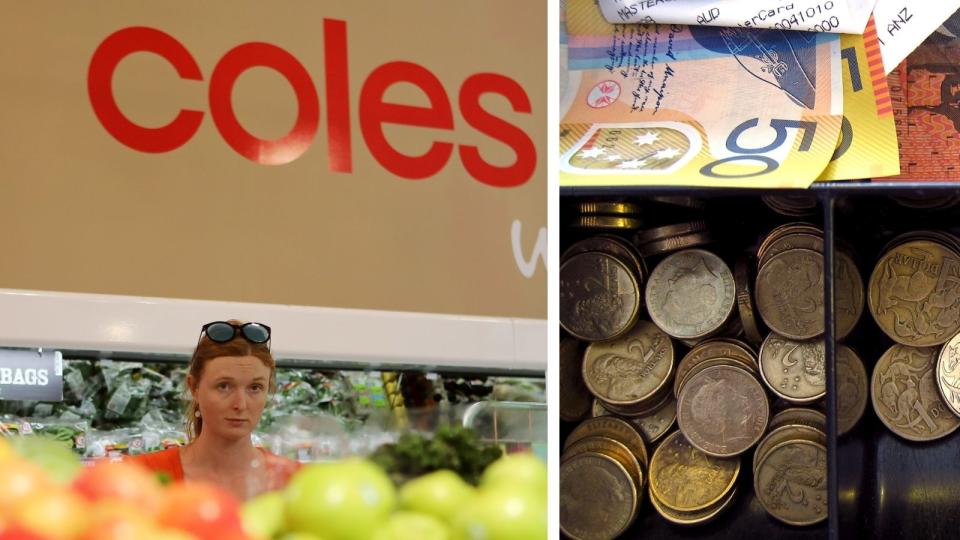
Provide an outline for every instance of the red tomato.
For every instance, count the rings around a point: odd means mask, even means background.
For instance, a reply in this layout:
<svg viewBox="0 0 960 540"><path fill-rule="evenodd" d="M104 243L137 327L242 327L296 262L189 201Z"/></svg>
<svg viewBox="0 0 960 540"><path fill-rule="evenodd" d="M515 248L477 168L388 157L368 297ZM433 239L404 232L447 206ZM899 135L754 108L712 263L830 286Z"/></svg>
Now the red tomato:
<svg viewBox="0 0 960 540"><path fill-rule="evenodd" d="M106 499L126 502L137 506L143 514L153 515L159 510L162 494L162 488L155 476L145 469L132 463L103 461L83 470L73 481L73 489L90 501L97 501Z"/></svg>
<svg viewBox="0 0 960 540"><path fill-rule="evenodd" d="M173 485L166 490L162 507L157 521L161 525L186 531L200 538L215 540L237 540L245 538L241 524L239 503L232 495L212 485L187 482Z"/></svg>
<svg viewBox="0 0 960 540"><path fill-rule="evenodd" d="M8 526L10 527L0 528L0 540L49 540L49 539L26 530L18 526Z"/></svg>

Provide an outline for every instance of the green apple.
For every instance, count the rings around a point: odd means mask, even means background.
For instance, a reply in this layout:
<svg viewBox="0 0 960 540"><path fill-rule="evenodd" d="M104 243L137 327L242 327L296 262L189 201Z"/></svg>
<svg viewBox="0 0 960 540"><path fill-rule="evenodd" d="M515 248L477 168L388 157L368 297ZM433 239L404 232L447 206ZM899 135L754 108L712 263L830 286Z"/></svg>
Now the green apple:
<svg viewBox="0 0 960 540"><path fill-rule="evenodd" d="M320 537L312 534L299 532L290 532L282 535L278 537L278 540L324 540Z"/></svg>
<svg viewBox="0 0 960 540"><path fill-rule="evenodd" d="M387 523L373 535L372 540L450 540L451 536L448 528L443 522L432 516L428 515L402 511L393 514Z"/></svg>
<svg viewBox="0 0 960 540"><path fill-rule="evenodd" d="M471 506L464 509L455 520L453 540L545 540L547 536L547 505L545 497L541 497L531 491L511 489L508 485L494 488L484 488Z"/></svg>
<svg viewBox="0 0 960 540"><path fill-rule="evenodd" d="M32 435L14 437L10 438L11 445L20 456L34 463L44 470L56 483L67 484L83 469L79 457L62 442L43 436Z"/></svg>
<svg viewBox="0 0 960 540"><path fill-rule="evenodd" d="M337 462L313 464L305 467L292 478L284 493L286 519L290 531L315 534L329 540L369 540L374 531L384 524L396 506L397 494L392 482L383 470L373 463L358 459L350 459Z"/></svg>
<svg viewBox="0 0 960 540"><path fill-rule="evenodd" d="M457 473L449 470L439 470L410 481L403 486L400 491L400 508L433 516L446 522L451 522L460 510L467 505L477 494L476 489L463 480Z"/></svg>
<svg viewBox="0 0 960 540"><path fill-rule="evenodd" d="M547 483L548 475L547 468L544 462L532 454L528 453L518 453L505 456L492 463L484 472L481 479L481 489L505 487L514 490L526 490L539 494L546 500L547 494Z"/></svg>
<svg viewBox="0 0 960 540"><path fill-rule="evenodd" d="M284 529L285 523L283 494L278 491L262 494L244 503L241 509L241 518L244 531L249 535L255 538L269 539Z"/></svg>

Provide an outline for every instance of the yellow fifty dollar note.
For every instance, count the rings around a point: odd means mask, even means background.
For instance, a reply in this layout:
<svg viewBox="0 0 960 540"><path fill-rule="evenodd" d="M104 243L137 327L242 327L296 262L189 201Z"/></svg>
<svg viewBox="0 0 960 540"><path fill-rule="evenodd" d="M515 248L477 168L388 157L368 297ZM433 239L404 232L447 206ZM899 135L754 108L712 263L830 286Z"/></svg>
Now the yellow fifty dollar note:
<svg viewBox="0 0 960 540"><path fill-rule="evenodd" d="M646 24L608 24L592 0L568 0L566 18L568 33L568 91L561 101L560 184L564 186L646 185L738 186L743 187L807 187L820 176L836 150L843 110L839 36L824 33Z"/></svg>
<svg viewBox="0 0 960 540"><path fill-rule="evenodd" d="M872 16L863 35L841 35L841 51L844 92L844 114L839 140L832 159L820 177L820 181L866 179L900 174L900 169L897 139L892 104L889 93L874 22Z"/></svg>

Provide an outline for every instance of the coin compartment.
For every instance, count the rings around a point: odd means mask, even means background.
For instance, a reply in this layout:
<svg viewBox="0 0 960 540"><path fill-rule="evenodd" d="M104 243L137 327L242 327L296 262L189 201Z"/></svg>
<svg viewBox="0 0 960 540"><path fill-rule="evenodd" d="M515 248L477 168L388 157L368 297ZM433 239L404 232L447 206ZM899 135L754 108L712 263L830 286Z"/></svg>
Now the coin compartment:
<svg viewBox="0 0 960 540"><path fill-rule="evenodd" d="M912 442L896 435L877 417L868 393L866 407L859 422L836 440L837 502L836 530L840 538L945 538L954 535L954 518L960 511L960 430L930 442ZM942 233L960 235L960 189L955 185L904 184L896 185L848 187L833 193L834 208L831 228L835 239L856 247L857 263L866 286L876 263L887 250L903 240L902 235L912 233L923 240L938 242L957 252L956 240ZM864 314L849 336L839 342L851 347L862 360L869 385L877 362L895 342L875 323L866 305ZM851 388L838 363L836 387L840 393Z"/></svg>
<svg viewBox="0 0 960 540"><path fill-rule="evenodd" d="M662 227L678 226L671 231L684 239L675 243L681 248L692 242L692 248L704 249L721 257L736 279L737 264L741 262L748 268L749 284L755 295L758 250L765 238L779 226L801 222L806 224L782 231L786 233L811 234L824 229L822 206L816 193L812 198L809 192L768 192L725 189L693 192L689 190L646 190L612 189L584 190L579 188L561 190L561 254L577 242L602 234L616 234L628 241L633 241L639 232ZM618 538L738 538L768 535L775 538L824 538L827 531L827 522L804 527L787 525L770 516L755 498L752 464L756 445L740 456L741 466L734 495L711 510L709 518L695 525L688 523L700 521L694 515L675 515L676 520L687 525L673 523L658 513L648 491L642 496L635 523ZM758 333L765 337L768 331L755 304L742 305L738 297L731 316L717 335L686 341L673 338L675 369L692 348L706 341L720 339L732 342L756 355L762 341L747 335L741 323L742 312L752 313ZM579 204L597 201L622 201L638 205L644 227L632 231L591 230L581 227ZM647 272L643 279L648 279L658 263L675 251L653 255L648 252L672 244L670 240L639 234L648 251L643 257ZM765 195L794 197L791 216L778 213L760 198ZM577 422L561 422L561 443L574 428ZM662 435L645 449L650 456L668 436ZM759 365L750 365L758 382L767 389L759 374ZM641 320L651 320L645 304L638 315ZM781 409L771 405L769 411L770 419ZM735 365L752 362L745 357L733 361ZM773 246L779 250L789 242L789 238ZM671 396L678 381L670 383ZM676 432L678 426L674 423L668 433ZM767 390L772 405L775 396ZM822 408L822 402L812 406Z"/></svg>

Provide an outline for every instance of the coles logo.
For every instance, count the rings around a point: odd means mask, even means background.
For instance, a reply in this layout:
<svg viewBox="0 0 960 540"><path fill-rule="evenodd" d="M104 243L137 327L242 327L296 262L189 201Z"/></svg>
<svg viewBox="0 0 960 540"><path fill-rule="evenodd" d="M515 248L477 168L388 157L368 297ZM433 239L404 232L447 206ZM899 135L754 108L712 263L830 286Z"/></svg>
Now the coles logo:
<svg viewBox="0 0 960 540"><path fill-rule="evenodd" d="M323 19L325 80L322 87L326 111L321 115L320 93L308 70L291 53L276 45L260 42L243 43L226 52L213 67L208 80L187 47L167 33L148 27L126 27L107 37L95 50L88 69L88 95L95 114L106 131L121 143L137 151L153 153L170 152L189 142L208 113L224 141L241 156L262 165L282 165L300 158L312 144L324 120L330 171L352 173L351 114L346 20ZM479 182L496 187L513 187L525 184L533 175L537 159L535 146L527 132L484 109L479 100L488 93L504 97L516 113L531 114L530 99L517 81L498 73L474 73L461 82L454 102L441 81L427 68L410 61L391 61L374 68L362 83L357 110L361 134L369 152L384 169L404 179L426 179L440 172L456 154L466 171ZM173 67L182 80L207 81L209 111L182 109L168 124L157 128L142 127L126 116L117 105L112 88L114 73L121 60L137 51L158 54ZM292 130L279 139L263 140L246 130L237 119L230 94L239 76L255 66L275 70L293 87L299 110ZM486 161L477 146L455 143L453 103L458 106L463 119L469 127L510 148L516 156L512 164L501 166ZM450 137L438 137L422 155L407 155L396 150L383 133L386 123L451 131ZM389 88L398 83L414 84L429 100L429 108L387 102L383 99Z"/></svg>

